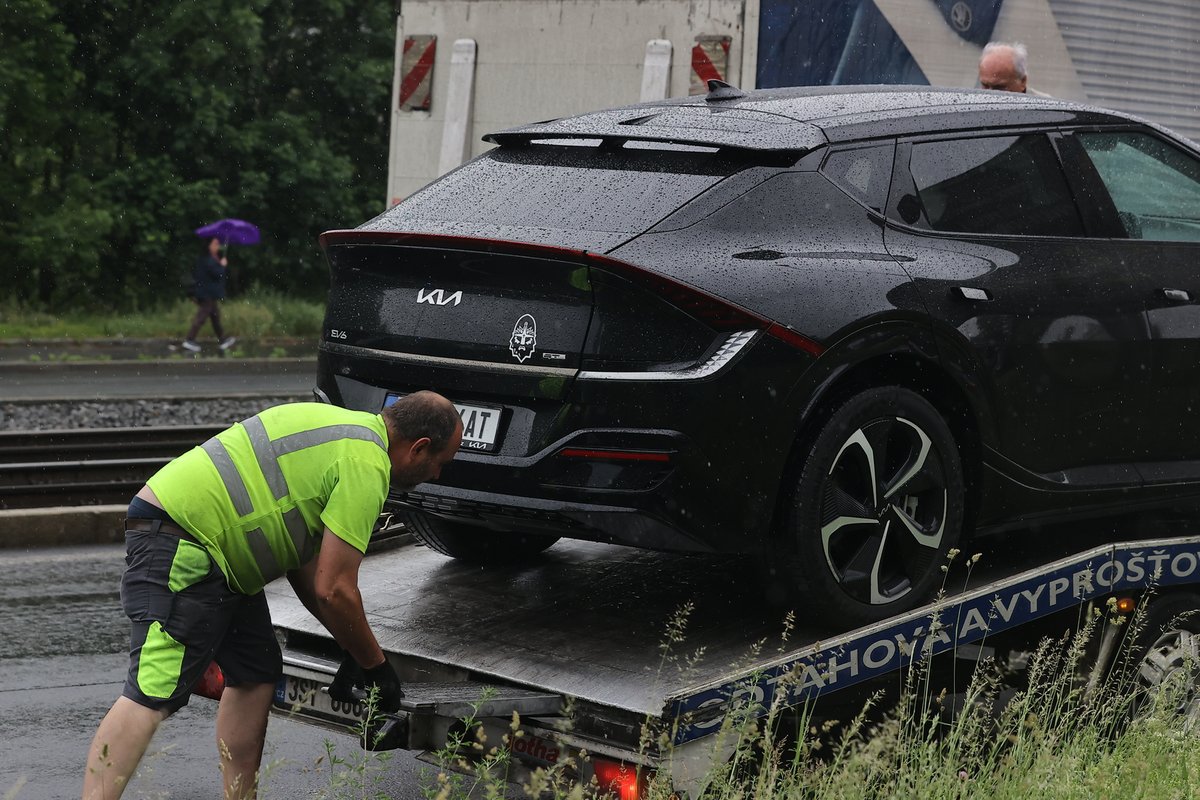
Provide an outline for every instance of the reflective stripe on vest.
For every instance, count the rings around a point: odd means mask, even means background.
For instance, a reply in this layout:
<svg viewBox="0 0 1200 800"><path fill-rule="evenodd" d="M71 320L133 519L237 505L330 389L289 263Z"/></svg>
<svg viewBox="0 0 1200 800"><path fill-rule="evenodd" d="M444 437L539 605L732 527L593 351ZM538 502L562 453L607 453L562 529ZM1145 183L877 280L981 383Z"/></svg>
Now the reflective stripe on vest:
<svg viewBox="0 0 1200 800"><path fill-rule="evenodd" d="M242 422L258 465L275 500L280 500L290 492L278 461L280 456L319 445L345 439L353 439L373 442L386 452L386 444L376 432L367 427L353 424L340 424L289 434L271 441L260 417L256 415ZM255 512L243 479L224 445L214 436L201 445L214 464L238 515L244 517ZM262 577L266 583L283 575L284 571L271 548L265 532L259 527L246 533L249 548ZM299 508L293 507L282 513L284 524L300 562L305 563L313 554L315 546Z"/></svg>
<svg viewBox="0 0 1200 800"><path fill-rule="evenodd" d="M253 512L253 508L249 495L242 478L223 443L218 438L214 437L201 444L202 449L207 453L214 464L238 515L245 516Z"/></svg>

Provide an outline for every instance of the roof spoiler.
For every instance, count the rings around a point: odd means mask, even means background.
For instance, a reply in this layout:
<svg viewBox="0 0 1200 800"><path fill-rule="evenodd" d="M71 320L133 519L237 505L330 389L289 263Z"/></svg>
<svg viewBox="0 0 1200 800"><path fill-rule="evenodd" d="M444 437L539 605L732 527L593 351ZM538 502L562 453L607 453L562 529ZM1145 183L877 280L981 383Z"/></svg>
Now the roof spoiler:
<svg viewBox="0 0 1200 800"><path fill-rule="evenodd" d="M643 142L704 148L729 153L744 153L757 152L759 148L747 147L716 142L708 138L679 135L630 134L623 132L616 134L609 132L589 131L574 131L531 132L527 131L506 131L491 133L484 136L483 141L504 146L523 146L535 141L563 140L564 142L584 140L598 140L606 145L618 147L622 146L627 142Z"/></svg>

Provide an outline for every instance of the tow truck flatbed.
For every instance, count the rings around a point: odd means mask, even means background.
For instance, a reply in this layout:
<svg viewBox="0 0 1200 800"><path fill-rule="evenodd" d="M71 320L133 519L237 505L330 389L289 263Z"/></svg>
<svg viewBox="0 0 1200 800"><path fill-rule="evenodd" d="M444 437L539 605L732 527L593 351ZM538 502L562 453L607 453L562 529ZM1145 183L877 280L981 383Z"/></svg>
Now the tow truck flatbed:
<svg viewBox="0 0 1200 800"><path fill-rule="evenodd" d="M675 746L697 745L716 729L728 709L749 699L763 709L770 707L782 676L792 674L783 704L791 707L900 669L918 658L974 643L1117 592L1200 582L1200 536L1095 544L1096 530L1037 542L1043 559L1037 565L1008 540L967 568L959 555L940 600L870 627L838 632L799 617L784 643L783 611L764 609L760 570L750 561L736 562L724 556L666 554L580 541L561 542L530 565L483 567L457 562L411 542L365 559L359 583L370 624L404 681L423 685L439 682L490 683L548 698L573 699L572 740L575 745L644 763L647 754L636 752L641 721L677 719ZM337 665L334 643L281 582L267 587L275 626L287 632L285 673L330 678ZM672 658L663 657L669 622L683 619L684 641L670 643ZM487 710L503 719L509 710L491 702ZM327 644L323 659L304 649ZM545 734L554 722L543 720Z"/></svg>
<svg viewBox="0 0 1200 800"><path fill-rule="evenodd" d="M366 558L360 572L360 589L369 621L385 652L544 690L641 715L661 713L666 699L696 679L707 683L735 672L757 639L780 640L783 612L764 612L759 577L749 562L742 566L722 556L680 556L579 541L562 541L530 566L476 566L451 560L416 543ZM681 679L672 665L661 666L666 623L690 600L695 606L685 627L687 642L706 649L689 682ZM281 582L267 588L275 626L329 637ZM814 641L817 633L795 632L796 641ZM418 671L411 677L435 679Z"/></svg>

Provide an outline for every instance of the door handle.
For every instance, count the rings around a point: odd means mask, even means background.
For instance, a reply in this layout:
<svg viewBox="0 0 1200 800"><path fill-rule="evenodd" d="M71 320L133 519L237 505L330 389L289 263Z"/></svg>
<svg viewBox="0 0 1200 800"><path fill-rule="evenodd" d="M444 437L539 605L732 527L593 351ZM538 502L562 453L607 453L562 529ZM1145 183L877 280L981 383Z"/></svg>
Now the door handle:
<svg viewBox="0 0 1200 800"><path fill-rule="evenodd" d="M1165 299L1175 302L1190 302L1192 299L1191 293L1186 290L1167 288L1163 288L1159 290Z"/></svg>
<svg viewBox="0 0 1200 800"><path fill-rule="evenodd" d="M953 289L963 299L976 302L986 302L992 299L990 293L985 289L975 287L963 286L957 286Z"/></svg>

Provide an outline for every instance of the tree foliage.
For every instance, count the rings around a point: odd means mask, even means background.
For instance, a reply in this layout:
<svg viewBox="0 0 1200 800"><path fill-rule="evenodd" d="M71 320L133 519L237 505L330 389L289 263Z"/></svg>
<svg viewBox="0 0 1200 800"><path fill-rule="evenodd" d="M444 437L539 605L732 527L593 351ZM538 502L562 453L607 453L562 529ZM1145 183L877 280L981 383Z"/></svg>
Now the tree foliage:
<svg viewBox="0 0 1200 800"><path fill-rule="evenodd" d="M394 33L393 4L355 0L215 0L174 4L135 0L83 3L66 0L9 0L0 22L0 183L7 191L0 208L0 242L9 293L23 303L60 312L91 306L134 308L179 291L179 272L188 269L202 247L192 229L225 216L255 221L264 233L262 245L234 250L230 261L235 284L259 283L312 297L328 284L315 237L323 230L352 226L379 212L385 194L386 144Z"/></svg>

